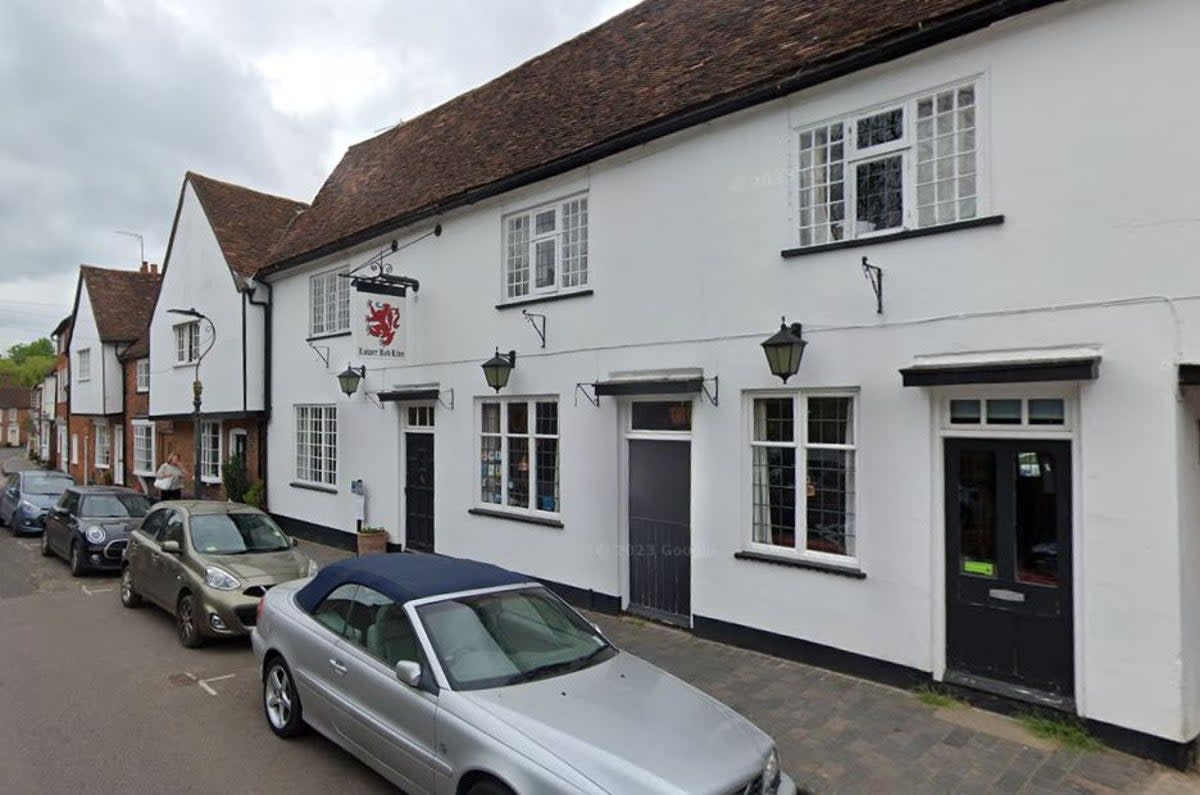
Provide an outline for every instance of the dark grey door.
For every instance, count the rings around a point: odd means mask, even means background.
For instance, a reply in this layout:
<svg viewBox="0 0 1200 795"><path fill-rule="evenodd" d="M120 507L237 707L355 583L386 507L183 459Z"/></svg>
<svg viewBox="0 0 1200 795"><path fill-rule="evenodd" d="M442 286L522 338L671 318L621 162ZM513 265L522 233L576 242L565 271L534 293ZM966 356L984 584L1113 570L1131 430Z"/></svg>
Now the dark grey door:
<svg viewBox="0 0 1200 795"><path fill-rule="evenodd" d="M405 508L406 542L409 549L427 552L434 552L434 435L430 433L406 433L405 443L406 455Z"/></svg>
<svg viewBox="0 0 1200 795"><path fill-rule="evenodd" d="M629 556L630 588L629 609L655 619L686 626L690 626L690 442L630 439L629 444Z"/></svg>
<svg viewBox="0 0 1200 795"><path fill-rule="evenodd" d="M1071 541L1071 459L1069 442L954 439L945 441L947 558L947 664L951 672L993 680L1063 700L1074 697Z"/></svg>

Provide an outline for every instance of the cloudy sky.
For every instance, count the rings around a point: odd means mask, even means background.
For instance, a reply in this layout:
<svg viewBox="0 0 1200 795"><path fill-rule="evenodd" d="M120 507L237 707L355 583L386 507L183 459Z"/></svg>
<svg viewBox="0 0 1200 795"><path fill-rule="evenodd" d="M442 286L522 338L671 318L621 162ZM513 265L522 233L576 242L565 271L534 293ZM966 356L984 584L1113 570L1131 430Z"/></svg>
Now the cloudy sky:
<svg viewBox="0 0 1200 795"><path fill-rule="evenodd" d="M6 0L0 4L0 182L0 348L48 333L70 309L78 263L133 269L139 260L139 240L115 233L120 230L143 235L147 260L161 263L183 174L187 169L309 202L348 145L413 116L489 79L634 4L632 0L222 0Z"/></svg>

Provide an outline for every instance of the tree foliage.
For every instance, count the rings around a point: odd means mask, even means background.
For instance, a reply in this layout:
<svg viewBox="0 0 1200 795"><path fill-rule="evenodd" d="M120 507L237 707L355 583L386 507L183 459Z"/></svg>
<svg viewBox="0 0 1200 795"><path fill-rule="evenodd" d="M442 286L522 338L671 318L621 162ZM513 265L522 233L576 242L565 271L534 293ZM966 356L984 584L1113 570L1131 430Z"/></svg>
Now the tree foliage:
<svg viewBox="0 0 1200 795"><path fill-rule="evenodd" d="M14 383L30 388L39 384L53 368L55 361L54 346L48 338L41 338L32 342L13 344L0 359L0 382Z"/></svg>

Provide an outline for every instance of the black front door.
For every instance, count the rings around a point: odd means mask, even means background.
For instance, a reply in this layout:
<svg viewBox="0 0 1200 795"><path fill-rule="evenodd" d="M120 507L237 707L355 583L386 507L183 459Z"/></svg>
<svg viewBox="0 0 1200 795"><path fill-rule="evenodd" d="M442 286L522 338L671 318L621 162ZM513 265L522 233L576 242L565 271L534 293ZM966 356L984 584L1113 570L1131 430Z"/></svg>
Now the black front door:
<svg viewBox="0 0 1200 795"><path fill-rule="evenodd" d="M945 440L947 559L947 665L951 680L975 677L981 686L1013 685L1015 694L1047 695L1049 701L1073 698L1073 645L1071 539L1071 456L1069 443L1063 441L951 439Z"/></svg>
<svg viewBox="0 0 1200 795"><path fill-rule="evenodd" d="M428 552L434 552L434 435L430 433L410 433L405 434L406 465L405 500L406 542L409 549Z"/></svg>
<svg viewBox="0 0 1200 795"><path fill-rule="evenodd" d="M629 569L630 589L629 610L655 619L690 627L690 443L685 441L640 440L630 439L629 444Z"/></svg>

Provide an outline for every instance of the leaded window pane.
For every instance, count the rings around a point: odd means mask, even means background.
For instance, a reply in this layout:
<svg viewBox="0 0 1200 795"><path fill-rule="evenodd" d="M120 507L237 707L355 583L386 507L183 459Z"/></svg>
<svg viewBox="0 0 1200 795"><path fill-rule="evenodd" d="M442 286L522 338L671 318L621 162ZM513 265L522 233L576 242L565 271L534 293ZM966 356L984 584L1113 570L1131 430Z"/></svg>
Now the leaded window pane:
<svg viewBox="0 0 1200 795"><path fill-rule="evenodd" d="M807 450L806 497L806 519L807 523L806 548L810 550L842 555L854 555L854 496L855 480L853 451L811 447Z"/></svg>
<svg viewBox="0 0 1200 795"><path fill-rule="evenodd" d="M903 222L903 157L896 155L856 165L856 210L857 232L864 233L900 227Z"/></svg>
<svg viewBox="0 0 1200 795"><path fill-rule="evenodd" d="M809 397L808 402L808 443L813 444L826 444L849 445L854 443L853 432L853 400L848 397Z"/></svg>
<svg viewBox="0 0 1200 795"><path fill-rule="evenodd" d="M860 150L902 139L903 135L903 108L896 108L858 120L856 124L857 138L857 146Z"/></svg>
<svg viewBox="0 0 1200 795"><path fill-rule="evenodd" d="M759 543L795 548L796 512L796 449L792 447L759 447L753 448L753 468L752 481L754 498L753 507L753 540Z"/></svg>

